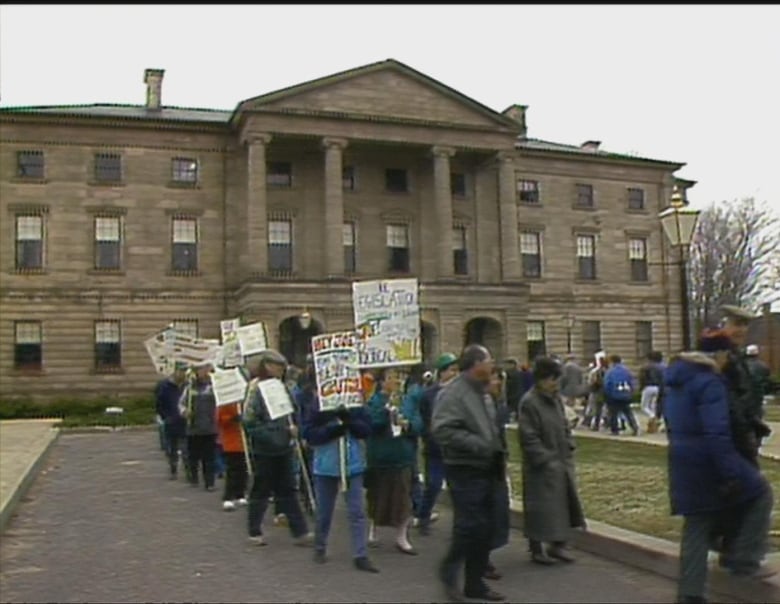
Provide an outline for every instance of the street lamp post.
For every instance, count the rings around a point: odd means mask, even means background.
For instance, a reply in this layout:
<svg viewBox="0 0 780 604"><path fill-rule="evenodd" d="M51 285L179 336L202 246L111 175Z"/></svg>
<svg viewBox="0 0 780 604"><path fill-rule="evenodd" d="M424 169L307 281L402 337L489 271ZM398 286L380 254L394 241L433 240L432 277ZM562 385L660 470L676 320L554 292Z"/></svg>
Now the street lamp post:
<svg viewBox="0 0 780 604"><path fill-rule="evenodd" d="M662 211L659 215L663 228L672 247L679 247L679 257L677 265L679 270L682 308L682 326L683 348L688 351L691 347L690 305L688 292L687 257L700 211L688 207L679 191L678 187L675 186L670 202L670 207Z"/></svg>

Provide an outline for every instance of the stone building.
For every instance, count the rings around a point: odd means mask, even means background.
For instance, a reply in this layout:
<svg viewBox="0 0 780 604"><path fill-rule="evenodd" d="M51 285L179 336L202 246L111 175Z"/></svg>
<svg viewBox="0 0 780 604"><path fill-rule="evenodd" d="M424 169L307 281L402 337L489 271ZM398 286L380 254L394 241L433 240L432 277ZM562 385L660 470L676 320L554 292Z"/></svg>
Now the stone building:
<svg viewBox="0 0 780 604"><path fill-rule="evenodd" d="M608 153L595 140L576 147L527 137L526 106L514 105L500 113L395 60L385 60L243 101L232 111L168 107L162 104L163 70L146 69L147 102L143 106L103 105L1 108L0 113L0 209L2 236L0 279L0 388L2 396L53 398L67 394L147 393L157 378L141 342L168 322L203 337L217 338L220 319L241 315L244 322L265 321L272 344L300 363L312 334L349 328L352 324L351 281L416 275L420 282L424 355L429 359L443 350L458 351L466 342L483 341L497 357L512 356L523 362L542 352L564 354L570 349L582 359L605 347L635 365L650 347L670 352L680 346L680 311L678 281L657 215L668 204L674 185L692 186L674 175L683 164ZM306 330L299 319L306 312L313 319Z"/></svg>

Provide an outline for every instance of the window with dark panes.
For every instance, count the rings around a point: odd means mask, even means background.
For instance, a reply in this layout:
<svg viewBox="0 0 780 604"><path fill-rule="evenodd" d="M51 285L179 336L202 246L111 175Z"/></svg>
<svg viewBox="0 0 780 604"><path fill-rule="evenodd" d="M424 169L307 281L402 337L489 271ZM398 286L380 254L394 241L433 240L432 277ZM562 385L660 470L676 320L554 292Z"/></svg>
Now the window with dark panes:
<svg viewBox="0 0 780 604"><path fill-rule="evenodd" d="M539 181L520 179L517 182L517 196L519 201L525 203L539 203L540 199Z"/></svg>
<svg viewBox="0 0 780 604"><path fill-rule="evenodd" d="M593 186L588 184L576 184L577 196L576 206L580 207L585 207L590 208L594 206L594 197Z"/></svg>
<svg viewBox="0 0 780 604"><path fill-rule="evenodd" d="M541 259L541 233L532 231L522 231L519 239L523 272L523 276L531 278L541 277L541 270L542 266Z"/></svg>
<svg viewBox="0 0 780 604"><path fill-rule="evenodd" d="M39 269L43 267L43 217L39 215L18 215L16 218L16 269Z"/></svg>
<svg viewBox="0 0 780 604"><path fill-rule="evenodd" d="M596 279L595 235L577 235L578 279L592 280Z"/></svg>
<svg viewBox="0 0 780 604"><path fill-rule="evenodd" d="M119 217L95 217L95 269L119 269L121 266L121 225Z"/></svg>
<svg viewBox="0 0 780 604"><path fill-rule="evenodd" d="M348 274L352 274L356 272L356 233L355 224L352 222L345 222L343 225L343 239L345 272Z"/></svg>
<svg viewBox="0 0 780 604"><path fill-rule="evenodd" d="M408 192L408 184L407 171L403 169L386 169L385 174L385 188L387 192L401 193Z"/></svg>
<svg viewBox="0 0 780 604"><path fill-rule="evenodd" d="M648 321L636 321L635 327L636 359L641 360L646 359L647 355L653 350L652 322Z"/></svg>
<svg viewBox="0 0 780 604"><path fill-rule="evenodd" d="M467 232L466 227L455 227L452 232L453 242L454 268L454 273L457 275L468 275Z"/></svg>
<svg viewBox="0 0 780 604"><path fill-rule="evenodd" d="M172 267L173 271L196 271L198 266L198 258L197 247L198 243L197 220L193 218L174 218L173 223L172 246Z"/></svg>
<svg viewBox="0 0 780 604"><path fill-rule="evenodd" d="M44 178L44 153L41 151L21 151L17 153L17 175L21 178L33 178L40 179Z"/></svg>
<svg viewBox="0 0 780 604"><path fill-rule="evenodd" d="M292 187L292 166L290 162L267 162L267 168L266 181L268 186L275 187Z"/></svg>
<svg viewBox="0 0 780 604"><path fill-rule="evenodd" d="M408 226L404 225L387 225L386 230L387 240L387 244L389 255L389 271L402 272L408 272L410 267Z"/></svg>
<svg viewBox="0 0 780 604"><path fill-rule="evenodd" d="M356 172L354 166L344 166L342 170L342 185L344 190L351 191L356 191Z"/></svg>
<svg viewBox="0 0 780 604"><path fill-rule="evenodd" d="M635 238L629 240L629 256L631 271L631 281L648 281L647 241L643 238Z"/></svg>
<svg viewBox="0 0 780 604"><path fill-rule="evenodd" d="M292 229L292 222L289 220L274 220L268 222L268 254L269 270L273 272L291 272L293 268Z"/></svg>
<svg viewBox="0 0 780 604"><path fill-rule="evenodd" d="M464 173L453 172L451 175L451 195L458 197L465 197L467 193L466 186L466 176Z"/></svg>
<svg viewBox="0 0 780 604"><path fill-rule="evenodd" d="M109 369L121 367L121 347L120 322L115 320L95 321L95 368L98 370L105 369Z"/></svg>
<svg viewBox="0 0 780 604"><path fill-rule="evenodd" d="M583 355L583 359L590 359L594 358L594 355L602 349L601 338L601 329L599 321L582 321Z"/></svg>
<svg viewBox="0 0 780 604"><path fill-rule="evenodd" d="M174 158L172 161L172 181L178 183L196 184L198 180L198 164L197 160L189 158Z"/></svg>
<svg viewBox="0 0 780 604"><path fill-rule="evenodd" d="M194 338L198 338L198 319L179 319L173 321L172 324L174 329L177 334L182 334Z"/></svg>
<svg viewBox="0 0 780 604"><path fill-rule="evenodd" d="M95 180L99 182L119 182L122 180L121 159L121 155L117 154L96 154L94 158Z"/></svg>
<svg viewBox="0 0 780 604"><path fill-rule="evenodd" d="M628 188L628 208L632 210L641 210L645 209L645 199L644 190L639 188Z"/></svg>
<svg viewBox="0 0 780 604"><path fill-rule="evenodd" d="M546 347L545 324L543 321L529 321L526 323L527 337L527 357L530 364L537 358L546 355Z"/></svg>
<svg viewBox="0 0 780 604"><path fill-rule="evenodd" d="M14 325L15 338L14 343L14 367L18 369L40 369L42 365L42 342L41 323L38 321L17 321Z"/></svg>

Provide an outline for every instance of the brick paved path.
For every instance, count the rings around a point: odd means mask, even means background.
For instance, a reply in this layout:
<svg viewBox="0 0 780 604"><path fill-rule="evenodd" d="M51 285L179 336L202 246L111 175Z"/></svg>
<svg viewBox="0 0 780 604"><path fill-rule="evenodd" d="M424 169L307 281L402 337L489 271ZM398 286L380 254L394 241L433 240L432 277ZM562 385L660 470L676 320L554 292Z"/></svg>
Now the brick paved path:
<svg viewBox="0 0 780 604"><path fill-rule="evenodd" d="M105 434L62 434L43 472L10 523L0 543L0 599L4 602L162 602L183 601L216 602L440 602L443 596L433 572L446 546L450 517L445 509L430 538L411 536L421 553L418 557L404 556L391 547L392 533L388 528L379 534L386 545L370 552L382 574L365 574L352 568L343 509L336 509L329 563L321 566L312 562L312 551L293 546L286 528L266 528L270 545L262 549L247 544L245 528L246 511L223 513L219 494L167 480L165 459L157 446L156 432L119 432ZM673 602L674 586L669 580L580 552L578 564L545 568L530 564L520 534L514 531L511 544L493 555L494 562L506 576L493 585L516 602Z"/></svg>

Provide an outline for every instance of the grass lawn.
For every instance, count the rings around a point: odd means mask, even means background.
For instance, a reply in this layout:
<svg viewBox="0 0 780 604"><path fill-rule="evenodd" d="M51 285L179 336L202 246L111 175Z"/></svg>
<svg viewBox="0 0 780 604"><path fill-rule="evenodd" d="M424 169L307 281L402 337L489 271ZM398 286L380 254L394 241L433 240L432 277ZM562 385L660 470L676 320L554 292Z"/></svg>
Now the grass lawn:
<svg viewBox="0 0 780 604"><path fill-rule="evenodd" d="M615 440L583 437L577 437L576 465L579 493L587 518L600 521L626 529L679 543L682 519L670 515L667 472L667 451L665 447L629 441L629 437L619 437ZM507 438L510 449L510 471L515 499L522 499L522 485L519 444L514 430L507 430ZM780 462L761 459L762 470L774 487L776 497L780 496ZM780 513L775 505L772 527L774 531L780 530ZM773 551L780 549L780 539L773 538Z"/></svg>
<svg viewBox="0 0 780 604"><path fill-rule="evenodd" d="M780 403L773 403L771 404L766 404L764 407L764 420L771 422L780 422Z"/></svg>

